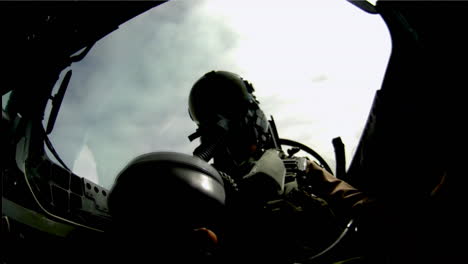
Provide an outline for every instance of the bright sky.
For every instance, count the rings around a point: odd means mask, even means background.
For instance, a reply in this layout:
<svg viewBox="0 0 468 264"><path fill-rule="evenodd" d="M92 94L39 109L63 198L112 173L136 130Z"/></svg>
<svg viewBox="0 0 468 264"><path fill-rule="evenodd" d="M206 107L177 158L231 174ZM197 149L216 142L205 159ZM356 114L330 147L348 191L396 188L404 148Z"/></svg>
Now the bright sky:
<svg viewBox="0 0 468 264"><path fill-rule="evenodd" d="M249 1L245 0L229 1L206 0L202 1L171 1L155 8L133 19L96 44L84 60L71 66L74 72L55 130L50 137L59 153L78 175L88 178L110 188L117 173L133 157L151 151L168 150L191 153L198 142L188 143L187 136L196 130L187 113L187 101L191 85L206 72L213 70L225 70L237 73L254 84L257 97L266 113L274 117L281 137L292 139L310 146L324 157L331 167L335 167L332 139L340 135L345 145L348 166L365 124L375 91L380 88L391 49L389 31L380 16L367 14L344 0Z"/></svg>

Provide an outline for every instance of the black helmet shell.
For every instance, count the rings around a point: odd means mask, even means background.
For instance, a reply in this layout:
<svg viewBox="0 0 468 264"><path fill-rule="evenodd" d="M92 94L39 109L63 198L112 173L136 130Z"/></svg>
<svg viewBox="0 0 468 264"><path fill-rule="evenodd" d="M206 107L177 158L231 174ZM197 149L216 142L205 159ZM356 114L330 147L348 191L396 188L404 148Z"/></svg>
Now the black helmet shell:
<svg viewBox="0 0 468 264"><path fill-rule="evenodd" d="M127 219L126 215L142 219L148 217L149 212L155 213L165 217L171 222L194 219L211 214L216 214L225 204L225 194L224 183L218 171L209 164L199 158L186 154L174 152L152 152L140 156L131 161L118 175L109 195L108 202L110 212L114 218Z"/></svg>
<svg viewBox="0 0 468 264"><path fill-rule="evenodd" d="M218 115L231 120L235 120L245 115L249 105L254 99L251 94L253 87L246 81L242 79L239 75L225 71L211 71L200 78L193 86L189 96L189 112L192 119L198 126L204 123L210 123L217 122L219 118Z"/></svg>

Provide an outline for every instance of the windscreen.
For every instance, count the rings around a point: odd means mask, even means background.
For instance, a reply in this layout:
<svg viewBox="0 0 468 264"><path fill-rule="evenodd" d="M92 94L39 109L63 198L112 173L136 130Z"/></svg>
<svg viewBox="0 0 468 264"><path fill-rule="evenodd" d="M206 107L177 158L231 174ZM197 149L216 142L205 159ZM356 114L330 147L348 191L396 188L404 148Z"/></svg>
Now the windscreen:
<svg viewBox="0 0 468 264"><path fill-rule="evenodd" d="M382 17L366 13L344 0L312 1L304 0L290 1L206 1L171 1L150 10L120 26L120 28L98 42L83 60L71 65L73 74L50 139L61 158L74 173L110 189L119 171L132 159L138 155L155 151L173 151L191 154L199 142L190 142L187 137L197 129L188 112L188 98L192 85L205 73L216 69L235 72L253 84L257 98L265 113L274 117L280 137L298 141L312 148L322 156L334 170L335 162L332 139L340 135L345 145L348 165L356 148L368 115L375 92L380 88L390 53L390 36Z"/></svg>

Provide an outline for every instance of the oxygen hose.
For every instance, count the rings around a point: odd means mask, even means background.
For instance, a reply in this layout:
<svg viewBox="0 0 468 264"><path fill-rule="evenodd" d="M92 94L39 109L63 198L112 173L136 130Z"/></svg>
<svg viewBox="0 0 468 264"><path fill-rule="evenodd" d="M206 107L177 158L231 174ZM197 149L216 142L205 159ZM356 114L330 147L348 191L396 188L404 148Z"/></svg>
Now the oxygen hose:
<svg viewBox="0 0 468 264"><path fill-rule="evenodd" d="M216 146L218 144L213 143L211 144L202 144L194 150L193 154L206 161L209 161L213 156L214 150L215 152Z"/></svg>
<svg viewBox="0 0 468 264"><path fill-rule="evenodd" d="M223 137L220 136L212 141L207 143L202 142L202 144L195 149L193 153L194 156L197 156L202 159L208 162L213 157L217 150L219 145L221 145L222 141L223 141Z"/></svg>

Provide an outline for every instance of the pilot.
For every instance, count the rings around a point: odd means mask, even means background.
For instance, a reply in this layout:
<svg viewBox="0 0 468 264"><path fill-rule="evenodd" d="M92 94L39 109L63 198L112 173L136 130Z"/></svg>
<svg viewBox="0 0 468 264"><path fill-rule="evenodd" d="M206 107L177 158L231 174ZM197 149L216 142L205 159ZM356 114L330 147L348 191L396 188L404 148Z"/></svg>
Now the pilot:
<svg viewBox="0 0 468 264"><path fill-rule="evenodd" d="M266 150L271 149L278 149L278 142L264 113L260 107L260 103L253 93L254 89L251 83L234 73L223 71L211 71L202 76L192 87L189 97L189 113L191 118L197 125L197 131L188 137L191 141L199 137L201 143L194 151L194 155L208 161L213 160L212 165L223 174L228 197L238 197L243 201L242 206L251 209L237 216L235 223L246 222L253 223L254 218L262 219L252 208L250 204L256 204L251 200L260 195L250 195L248 200L242 199L242 191L249 188L242 180L244 175L248 173ZM308 207L304 203L316 203L321 200L332 208L333 214L350 218L357 214L373 202L369 197L349 184L335 177L313 161L307 161L306 173L307 177L307 185L312 186L311 193L305 193L297 190L290 195L286 204L293 204L299 200L293 207L298 208ZM271 230L262 232L257 228L272 222L269 213L265 220L259 220L256 226L250 229L245 225L236 230L240 232L247 230L251 233L257 233L267 237L271 234ZM280 246L277 251L286 251L282 247L293 243ZM260 194L263 187L256 185L257 190ZM320 224L326 225L333 221L326 220ZM271 239L282 237L276 233ZM293 220L297 222L288 222L294 226L299 220ZM297 256L300 252L290 251ZM278 260L276 255L271 259ZM255 242L249 246L255 247ZM242 249L248 251L248 246ZM270 248L267 252L275 251ZM281 211L277 208L273 211ZM285 218L279 218L284 222ZM299 228L296 232L302 232ZM255 251L260 250L256 247Z"/></svg>
<svg viewBox="0 0 468 264"><path fill-rule="evenodd" d="M200 136L201 145L193 152L207 161L213 159L213 166L237 180L251 169L254 163L266 149L274 148L278 146L270 132L270 125L264 113L260 107L260 103L253 93L254 89L252 84L235 73L224 71L211 71L202 76L192 87L189 97L189 113L191 118L198 126L197 131L188 138L192 140ZM335 177L314 162L308 161L307 172L310 176L310 185L314 187L314 192L319 196L326 198L328 202L349 212L369 201L368 197L347 183Z"/></svg>

